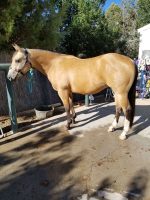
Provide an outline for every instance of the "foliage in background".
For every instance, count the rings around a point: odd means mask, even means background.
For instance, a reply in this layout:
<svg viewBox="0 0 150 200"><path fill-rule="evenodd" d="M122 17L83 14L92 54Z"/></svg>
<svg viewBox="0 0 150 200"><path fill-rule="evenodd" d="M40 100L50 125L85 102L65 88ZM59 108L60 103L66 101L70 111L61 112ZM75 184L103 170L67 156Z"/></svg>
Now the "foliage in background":
<svg viewBox="0 0 150 200"><path fill-rule="evenodd" d="M6 50L10 49L11 43L15 42L23 46L31 48L39 48L52 50L56 50L60 52L76 55L80 54L84 54L88 57L94 56L108 52L120 52L133 58L137 56L139 40L138 39L137 28L150 23L150 0L122 0L121 6L113 4L104 12L103 7L106 0L31 0L6 0L4 1L0 1L0 50Z"/></svg>
<svg viewBox="0 0 150 200"><path fill-rule="evenodd" d="M58 10L59 2L55 0L18 0L14 1L12 0L8 0L0 3L0 10L3 10L0 14L1 25L0 34L1 32L0 39L0 43L1 47L7 48L7 46L14 42L18 43L24 46L29 47L35 48L54 49L57 45L58 41L60 38L60 27L63 16L63 12L60 8Z"/></svg>
<svg viewBox="0 0 150 200"><path fill-rule="evenodd" d="M121 5L122 6L120 6L113 4L112 4L108 10L107 10L105 15L108 22L108 26L112 34L112 38L114 38L114 47L116 50L116 51L132 57L132 58L137 57L138 53L139 36L137 30L137 10L136 1L134 0L122 0Z"/></svg>
<svg viewBox="0 0 150 200"><path fill-rule="evenodd" d="M129 56L133 58L137 56L138 52L139 36L137 32L137 6L135 0L122 0L121 6L113 4L108 9L105 13L102 10L102 6L104 2L99 1L73 0L70 4L69 8L67 11L67 15L68 17L64 24L63 29L64 38L61 44L61 50L66 53L66 52L71 54L78 55L79 53L86 54L87 57L89 57L109 52L117 52L122 53Z"/></svg>
<svg viewBox="0 0 150 200"><path fill-rule="evenodd" d="M125 42L124 51L125 54L132 57L132 58L137 57L138 53L139 37L137 30L137 11L136 0L122 0L122 6L121 4L122 14L122 22L123 20L122 27L122 38Z"/></svg>
<svg viewBox="0 0 150 200"><path fill-rule="evenodd" d="M137 18L138 24L138 28L142 28L141 27L146 25L150 23L150 0L138 0L137 3L137 14L138 14Z"/></svg>
<svg viewBox="0 0 150 200"><path fill-rule="evenodd" d="M111 5L105 13L105 17L107 21L108 27L110 34L112 42L112 47L113 45L114 51L115 51L119 53L124 53L124 49L125 43L126 42L122 37L122 29L123 23L122 12L121 8L117 5L113 3Z"/></svg>
<svg viewBox="0 0 150 200"><path fill-rule="evenodd" d="M8 48L7 47L7 46L13 33L15 30L15 21L17 17L21 16L21 14L23 9L24 3L23 5L23 0L17 0L15 1L8 0L4 1L0 1L0 49Z"/></svg>
<svg viewBox="0 0 150 200"><path fill-rule="evenodd" d="M72 0L68 5L67 14L67 18L64 22L63 29L62 31L64 35L64 38L60 46L62 51L65 52L75 55L81 54L81 53L86 55L86 57L88 57L95 56L108 51L111 51L111 47L109 44L110 40L108 36L109 34L105 17L101 7L103 5L104 1L94 0L96 1L78 0ZM71 17L70 15L71 12Z"/></svg>

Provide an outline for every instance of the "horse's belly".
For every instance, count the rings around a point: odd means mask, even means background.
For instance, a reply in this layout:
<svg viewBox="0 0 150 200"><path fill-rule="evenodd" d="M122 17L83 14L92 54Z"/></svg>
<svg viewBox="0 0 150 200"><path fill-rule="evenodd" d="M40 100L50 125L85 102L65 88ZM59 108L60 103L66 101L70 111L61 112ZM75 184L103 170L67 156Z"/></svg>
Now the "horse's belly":
<svg viewBox="0 0 150 200"><path fill-rule="evenodd" d="M85 94L93 94L97 93L101 91L107 87L104 83L99 83L95 84L90 82L86 82L88 83L80 84L77 83L71 86L72 92L76 93Z"/></svg>

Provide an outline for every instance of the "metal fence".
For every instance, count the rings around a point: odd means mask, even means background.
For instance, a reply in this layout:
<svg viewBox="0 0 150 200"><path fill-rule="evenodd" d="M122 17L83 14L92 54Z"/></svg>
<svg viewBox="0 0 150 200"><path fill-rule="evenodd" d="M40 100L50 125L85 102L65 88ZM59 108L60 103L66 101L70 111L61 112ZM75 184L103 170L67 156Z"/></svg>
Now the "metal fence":
<svg viewBox="0 0 150 200"><path fill-rule="evenodd" d="M19 112L35 108L37 106L45 104L50 104L60 102L60 100L58 96L56 91L54 91L50 83L45 76L35 70L34 69L34 74L32 83L33 87L32 93L29 87L29 83L28 76L23 77L23 78L18 80L13 83L14 87L15 100L16 108L17 112ZM5 75L3 71L0 71L0 116L3 115L8 114L8 110L7 99L6 90L5 85L6 87L6 82ZM0 55L0 63L10 63L12 54L4 53L6 52L1 52Z"/></svg>
<svg viewBox="0 0 150 200"><path fill-rule="evenodd" d="M52 87L50 83L47 78L39 72L35 70L34 69L34 73L32 83L32 91L31 93L29 80L27 75L20 79L15 81L13 84L14 88L15 101L16 109L17 112L25 111L31 109L32 109L40 105L46 105L53 104L57 103L61 101L57 93ZM0 71L0 116L8 114L7 96L5 87L6 85L6 81L4 72ZM11 61L12 54L2 53L0 55L0 63L10 63ZM83 95L74 95L74 100L77 101L81 99L85 99Z"/></svg>

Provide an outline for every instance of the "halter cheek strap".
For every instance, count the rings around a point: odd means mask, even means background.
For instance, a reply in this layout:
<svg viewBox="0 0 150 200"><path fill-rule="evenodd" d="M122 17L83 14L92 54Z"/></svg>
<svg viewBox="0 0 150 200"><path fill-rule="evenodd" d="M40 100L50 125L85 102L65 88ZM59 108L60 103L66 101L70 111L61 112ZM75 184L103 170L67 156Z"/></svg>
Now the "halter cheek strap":
<svg viewBox="0 0 150 200"><path fill-rule="evenodd" d="M30 66L31 69L32 67L32 65L28 58L29 53L27 49L25 47L24 51L26 56L26 60L25 65L28 63ZM18 73L23 76L24 75L26 75L20 70Z"/></svg>
<svg viewBox="0 0 150 200"><path fill-rule="evenodd" d="M19 71L18 74L21 74L22 76L26 75L21 71Z"/></svg>
<svg viewBox="0 0 150 200"><path fill-rule="evenodd" d="M25 75L23 72L19 71L17 75L17 76L22 77Z"/></svg>
<svg viewBox="0 0 150 200"><path fill-rule="evenodd" d="M25 47L24 52L25 50L26 60L25 64L29 63L31 68L32 68L32 65L28 58L29 53L27 49Z"/></svg>

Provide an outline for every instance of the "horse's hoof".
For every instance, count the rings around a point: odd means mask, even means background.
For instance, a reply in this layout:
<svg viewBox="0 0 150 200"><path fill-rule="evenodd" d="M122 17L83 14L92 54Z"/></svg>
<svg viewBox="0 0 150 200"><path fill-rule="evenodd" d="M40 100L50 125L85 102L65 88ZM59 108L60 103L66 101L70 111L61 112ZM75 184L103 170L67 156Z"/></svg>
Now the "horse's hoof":
<svg viewBox="0 0 150 200"><path fill-rule="evenodd" d="M127 136L123 134L122 133L119 137L120 140L126 140L127 138Z"/></svg>
<svg viewBox="0 0 150 200"><path fill-rule="evenodd" d="M69 130L71 129L70 125L68 126L67 124L66 129Z"/></svg>
<svg viewBox="0 0 150 200"><path fill-rule="evenodd" d="M111 132L115 131L115 128L111 126L108 128L108 132Z"/></svg>
<svg viewBox="0 0 150 200"><path fill-rule="evenodd" d="M70 130L70 125L66 124L68 125L65 125L65 130Z"/></svg>
<svg viewBox="0 0 150 200"><path fill-rule="evenodd" d="M76 122L74 118L72 121L72 124L76 124Z"/></svg>
<svg viewBox="0 0 150 200"><path fill-rule="evenodd" d="M0 139L6 136L4 136L4 135L0 135Z"/></svg>

